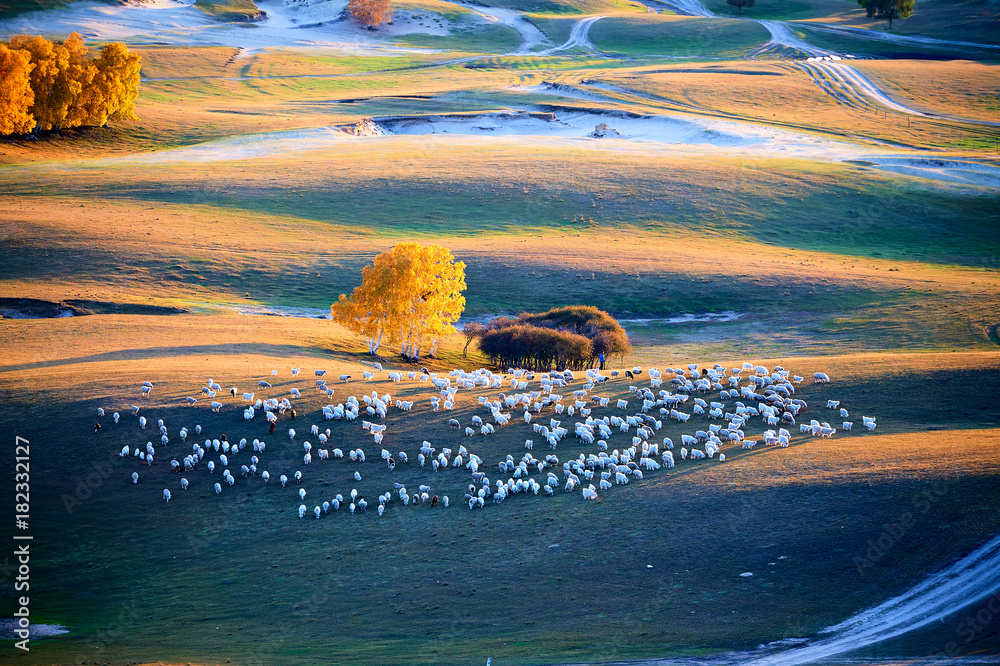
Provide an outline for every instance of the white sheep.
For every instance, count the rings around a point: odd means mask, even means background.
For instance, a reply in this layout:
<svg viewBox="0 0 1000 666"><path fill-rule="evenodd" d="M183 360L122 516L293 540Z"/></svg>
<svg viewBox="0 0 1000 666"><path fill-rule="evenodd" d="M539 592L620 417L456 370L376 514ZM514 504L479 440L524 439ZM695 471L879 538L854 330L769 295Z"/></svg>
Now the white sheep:
<svg viewBox="0 0 1000 666"><path fill-rule="evenodd" d="M137 472L133 472L131 476L134 485L138 483L139 476Z"/></svg>
<svg viewBox="0 0 1000 666"><path fill-rule="evenodd" d="M829 383L830 379L828 375L824 373L820 372L816 372L814 375L814 379L816 383Z"/></svg>
<svg viewBox="0 0 1000 666"><path fill-rule="evenodd" d="M217 494L221 494L222 490L222 487L220 483L216 482L213 487L216 493Z"/></svg>
<svg viewBox="0 0 1000 666"><path fill-rule="evenodd" d="M189 483L187 479L182 477L180 481L180 486L181 484L182 489L186 490L188 487Z"/></svg>
<svg viewBox="0 0 1000 666"><path fill-rule="evenodd" d="M170 502L171 496L169 489L164 489L163 492L163 497L168 504Z"/></svg>

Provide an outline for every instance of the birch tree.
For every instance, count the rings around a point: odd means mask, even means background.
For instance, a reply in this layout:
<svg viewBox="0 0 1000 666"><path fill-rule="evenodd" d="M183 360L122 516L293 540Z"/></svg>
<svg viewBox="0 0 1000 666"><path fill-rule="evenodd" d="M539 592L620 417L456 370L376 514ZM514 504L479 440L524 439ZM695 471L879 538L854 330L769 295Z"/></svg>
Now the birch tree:
<svg viewBox="0 0 1000 666"><path fill-rule="evenodd" d="M465 263L455 261L449 249L436 245L424 246L414 243L399 243L389 250L377 256L373 262L362 270L362 283L348 296L344 293L330 309L333 319L364 339L370 354L376 354L384 341L400 345L400 353L409 359L418 360L422 352L434 356L443 336L455 330L453 325L464 311Z"/></svg>

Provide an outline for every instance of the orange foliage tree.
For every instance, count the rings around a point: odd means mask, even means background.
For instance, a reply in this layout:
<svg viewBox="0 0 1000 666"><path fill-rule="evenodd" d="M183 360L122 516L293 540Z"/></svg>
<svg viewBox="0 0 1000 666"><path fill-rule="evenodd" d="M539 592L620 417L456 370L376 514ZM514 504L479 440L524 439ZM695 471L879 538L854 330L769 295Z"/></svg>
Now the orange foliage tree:
<svg viewBox="0 0 1000 666"><path fill-rule="evenodd" d="M109 120L136 120L134 104L138 96L140 56L129 52L124 45L116 43L106 45L98 57L88 61L88 49L79 33L71 33L63 43L54 43L40 36L19 35L12 38L5 50L21 61L28 58L28 90L23 86L24 66L14 66L14 58L8 58L9 66L0 65L0 133L7 134L38 130L55 130L86 125L103 125ZM23 116L25 105L31 120L29 124ZM12 96L14 90L20 91L20 98L15 101Z"/></svg>
<svg viewBox="0 0 1000 666"><path fill-rule="evenodd" d="M376 26L391 19L393 12L392 12L390 0L349 0L349 9L353 18L367 27L371 28Z"/></svg>
<svg viewBox="0 0 1000 666"><path fill-rule="evenodd" d="M34 95L31 88L30 74L33 68L30 56L22 51L11 50L6 46L0 44L0 134L20 134L30 132L35 123L30 111L34 100Z"/></svg>
<svg viewBox="0 0 1000 666"><path fill-rule="evenodd" d="M416 243L403 242L378 255L373 262L362 269L362 282L349 297L343 293L331 307L332 318L349 330L364 338L371 354L377 354L383 339L400 346L401 355L417 361L422 350L434 356L441 338L454 330L453 324L458 320L465 306L465 263L456 260L448 249L437 245L423 246Z"/></svg>

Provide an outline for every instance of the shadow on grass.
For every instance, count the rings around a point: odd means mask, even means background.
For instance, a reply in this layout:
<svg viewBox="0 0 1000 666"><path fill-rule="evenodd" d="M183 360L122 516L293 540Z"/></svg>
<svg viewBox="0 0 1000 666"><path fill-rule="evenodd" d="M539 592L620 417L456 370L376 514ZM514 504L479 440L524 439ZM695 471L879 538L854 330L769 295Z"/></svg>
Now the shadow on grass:
<svg viewBox="0 0 1000 666"><path fill-rule="evenodd" d="M111 351L76 357L16 365L0 366L0 372L6 372L47 368L69 365L115 361L131 361L191 355L238 355L249 354L279 356L310 354L320 354L323 350L317 347L307 348L290 345L251 343L234 343L232 344L198 345L170 347L157 347Z"/></svg>

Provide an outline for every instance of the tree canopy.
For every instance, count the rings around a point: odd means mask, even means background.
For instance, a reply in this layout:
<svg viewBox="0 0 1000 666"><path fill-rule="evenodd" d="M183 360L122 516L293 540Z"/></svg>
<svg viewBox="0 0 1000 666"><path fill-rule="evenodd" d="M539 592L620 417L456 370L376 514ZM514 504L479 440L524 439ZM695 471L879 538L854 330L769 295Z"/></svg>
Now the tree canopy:
<svg viewBox="0 0 1000 666"><path fill-rule="evenodd" d="M632 350L626 333L614 318L607 313L591 306L567 306L536 314L524 313L515 318L499 317L474 330L471 335L477 335L479 349L498 367L519 367L537 370L548 370L554 365L556 369L581 369L594 365L599 354L612 355L623 355Z"/></svg>
<svg viewBox="0 0 1000 666"><path fill-rule="evenodd" d="M437 245L425 246L404 241L377 256L372 263L362 268L362 282L349 296L341 294L338 301L331 306L331 313L334 320L365 339L370 354L376 354L383 341L400 345L401 355L418 361L422 349L434 356L441 337L452 331L465 306L465 263L455 260L449 249Z"/></svg>
<svg viewBox="0 0 1000 666"><path fill-rule="evenodd" d="M134 120L139 83L140 55L132 53L121 43L109 43L103 47L98 58L88 59L88 49L79 33L71 33L63 43L52 42L40 36L17 35L6 46L0 45L0 134L26 133L31 131L102 125L111 120Z"/></svg>
<svg viewBox="0 0 1000 666"><path fill-rule="evenodd" d="M893 20L899 18L908 18L914 8L915 0L858 0L858 4L865 8L866 12L868 18L889 19L889 28L891 29Z"/></svg>
<svg viewBox="0 0 1000 666"><path fill-rule="evenodd" d="M373 28L384 22L391 20L393 13L390 0L349 0L348 6L352 17L363 25L369 28Z"/></svg>
<svg viewBox="0 0 1000 666"><path fill-rule="evenodd" d="M755 4L755 0L727 0L727 3L731 6L738 7L740 15L742 15L742 11L744 7L752 8Z"/></svg>

